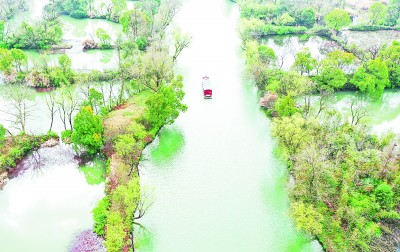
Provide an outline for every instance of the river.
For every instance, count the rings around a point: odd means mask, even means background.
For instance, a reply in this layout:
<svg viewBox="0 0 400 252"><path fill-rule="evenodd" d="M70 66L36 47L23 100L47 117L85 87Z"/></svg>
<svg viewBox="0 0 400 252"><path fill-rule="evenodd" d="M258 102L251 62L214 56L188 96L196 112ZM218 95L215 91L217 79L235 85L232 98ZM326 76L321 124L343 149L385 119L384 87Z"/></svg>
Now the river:
<svg viewBox="0 0 400 252"><path fill-rule="evenodd" d="M275 144L271 136L270 122L259 108L257 92L254 86L246 77L241 48L241 42L236 29L239 18L239 12L236 6L223 0L213 0L195 1L186 1L175 19L175 24L192 35L192 43L189 49L183 52L177 64L177 72L185 76L185 102L189 108L187 112L181 115L172 126L165 127L160 133L159 138L145 150L145 160L141 164L142 177L144 190L154 187L154 202L148 213L141 222L151 234L150 239L140 244L140 251L155 251L159 252L182 251L312 251L312 247L296 230L288 215L288 196L285 189L286 181L285 166L273 156ZM213 84L213 100L204 100L201 91L201 77L208 74Z"/></svg>
<svg viewBox="0 0 400 252"><path fill-rule="evenodd" d="M320 247L315 241L311 243L297 232L288 214L287 176L285 166L273 155L276 144L271 135L270 121L259 108L257 90L246 75L240 40L236 29L239 16L238 7L224 0L186 0L175 20L175 24L193 36L191 47L184 50L177 64L176 71L185 76L185 102L189 107L188 111L180 116L173 125L164 128L157 139L145 151L140 167L144 191L153 192L153 204L145 217L139 221L148 231L140 230L136 241L140 251L168 252L173 251L253 251L319 251ZM74 235L92 225L91 210L103 194L104 184L97 177L89 179L79 168L70 149L64 145L40 150L43 163L41 169L33 169L10 181L0 193L0 251L12 252L29 251L66 251ZM96 27L103 27L112 34L120 30L120 25L102 20L75 20L68 17L62 17L65 29L64 39L75 46L66 52L73 60L73 68L82 70L112 68L116 63L115 53L111 51L99 51L81 52L80 44L87 34L94 34ZM389 128L395 129L399 121L398 101L399 92L386 92L382 101L370 104L371 120L379 133ZM323 41L316 37L304 42L296 38L289 38L281 46L270 38L266 43L274 48L279 56L285 56L285 69L290 67L294 54L303 47L310 47L313 57L322 56L316 48ZM45 132L49 125L48 113L44 103L45 94L37 94L35 111L29 123L29 132ZM201 79L202 75L209 75L213 84L214 99L203 100L201 90ZM345 100L355 94L343 92L335 95L336 107L346 109ZM35 0L30 15L37 16L44 2ZM57 115L54 129L57 133L64 129ZM8 102L3 99L0 87L0 108L6 107ZM0 115L0 123L5 124L9 118L4 113ZM40 60L39 53L30 52L30 56ZM44 56L54 60L58 55Z"/></svg>

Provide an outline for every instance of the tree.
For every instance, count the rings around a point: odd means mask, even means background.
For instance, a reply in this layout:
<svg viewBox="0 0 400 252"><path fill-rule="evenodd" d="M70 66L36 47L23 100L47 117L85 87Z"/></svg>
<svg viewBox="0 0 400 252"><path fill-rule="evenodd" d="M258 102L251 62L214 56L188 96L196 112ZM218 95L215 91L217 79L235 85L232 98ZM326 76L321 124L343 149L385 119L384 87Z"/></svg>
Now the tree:
<svg viewBox="0 0 400 252"><path fill-rule="evenodd" d="M309 234L314 235L318 235L322 233L323 227L322 223L323 219L323 215L316 210L311 204L304 204L304 203L300 201L301 202L294 202L291 207L291 214L292 216L295 220L297 229L302 230L303 230Z"/></svg>
<svg viewBox="0 0 400 252"><path fill-rule="evenodd" d="M118 21L120 16L121 16L121 12L127 8L127 5L126 0L112 0L112 2L111 15L113 20Z"/></svg>
<svg viewBox="0 0 400 252"><path fill-rule="evenodd" d="M388 8L388 12L386 20L386 24L390 26L396 26L397 23L398 25L398 21L400 18L400 1L398 0L391 0L389 5Z"/></svg>
<svg viewBox="0 0 400 252"><path fill-rule="evenodd" d="M400 42L396 41L393 41L391 45L383 49L379 52L379 56L384 60L388 68L389 72L389 78L392 86L400 86Z"/></svg>
<svg viewBox="0 0 400 252"><path fill-rule="evenodd" d="M0 48L0 71L4 73L6 76L13 77L6 81L6 82L10 83L14 83L17 82L17 73L22 71L22 65L26 64L27 63L27 59L26 55L23 50L12 48L14 49L8 50L9 49Z"/></svg>
<svg viewBox="0 0 400 252"><path fill-rule="evenodd" d="M34 98L34 92L29 88L22 86L16 85L12 85L14 86L9 86L5 89L4 96L9 102L9 106L5 106L9 109L4 112L10 115L11 117L10 121L19 128L22 132L26 132L27 121L32 115L33 110L35 105Z"/></svg>
<svg viewBox="0 0 400 252"><path fill-rule="evenodd" d="M281 97L278 97L274 105L274 111L281 117L285 117L290 116L297 112L297 109L295 105L295 101L289 96L285 96Z"/></svg>
<svg viewBox="0 0 400 252"><path fill-rule="evenodd" d="M100 151L102 147L103 143L102 135L103 131L103 127L101 118L93 113L91 106L86 106L81 109L79 113L75 116L74 121L74 130L72 134L72 141L76 150L79 146L85 148L89 154L93 155Z"/></svg>
<svg viewBox="0 0 400 252"><path fill-rule="evenodd" d="M191 39L191 37L187 34L185 34L181 32L178 30L177 29L174 33L173 38L174 36L174 47L175 51L173 57L173 62L175 62L177 58L184 48L186 48L190 45Z"/></svg>
<svg viewBox="0 0 400 252"><path fill-rule="evenodd" d="M102 28L98 28L96 31L96 35L100 40L100 46L103 48L108 48L112 45L110 43L111 39L110 35L103 29Z"/></svg>
<svg viewBox="0 0 400 252"><path fill-rule="evenodd" d="M117 140L115 146L116 151L117 153L129 167L130 168L128 176L131 176L132 172L135 168L138 175L139 177L139 171L137 168L138 163L139 165L139 161L142 149L142 145L133 137L133 135L126 134L124 135L120 135Z"/></svg>
<svg viewBox="0 0 400 252"><path fill-rule="evenodd" d="M166 48L158 49L154 44L149 47L144 55L143 55L140 67L140 76L142 84L156 92L161 87L164 82L170 82L173 77L173 61Z"/></svg>
<svg viewBox="0 0 400 252"><path fill-rule="evenodd" d="M120 24L121 22L123 32L127 34L132 37L134 41L140 36L144 35L148 32L147 25L147 20L145 15L139 8L135 6L132 10L127 10L129 11L124 12L120 19Z"/></svg>
<svg viewBox="0 0 400 252"><path fill-rule="evenodd" d="M22 71L21 68L21 66L27 63L27 57L23 50L13 48L13 49L10 50L11 54L12 62L16 71Z"/></svg>
<svg viewBox="0 0 400 252"><path fill-rule="evenodd" d="M179 8L179 4L177 0L162 0L158 12L155 17L155 21L157 28L158 31L163 31L171 22L173 18L176 14Z"/></svg>
<svg viewBox="0 0 400 252"><path fill-rule="evenodd" d="M109 209L111 205L110 202L109 197L106 196L98 202L96 207L92 210L93 216L94 225L93 228L94 232L100 236L103 236L105 233L105 228L107 221L107 216L109 212Z"/></svg>
<svg viewBox="0 0 400 252"><path fill-rule="evenodd" d="M277 59L276 55L273 49L265 45L258 45L258 49L257 47L258 53L258 57L259 61L263 64L269 65Z"/></svg>
<svg viewBox="0 0 400 252"><path fill-rule="evenodd" d="M384 209L390 209L392 206L393 208L393 200L394 192L393 192L391 187L386 183L382 183L374 190L374 194L381 207Z"/></svg>
<svg viewBox="0 0 400 252"><path fill-rule="evenodd" d="M302 10L298 16L297 15L296 20L299 25L303 25L308 27L312 27L315 23L316 21L316 16L315 12L313 8L309 8Z"/></svg>
<svg viewBox="0 0 400 252"><path fill-rule="evenodd" d="M336 9L327 14L324 19L328 27L336 31L337 31L344 27L349 25L351 22L350 16L349 16L348 12L345 11L340 9Z"/></svg>
<svg viewBox="0 0 400 252"><path fill-rule="evenodd" d="M304 73L308 73L306 74L310 75L310 72L316 68L317 64L317 60L314 58L312 56L308 48L304 48L302 51L298 52L295 56L295 61L292 67L298 71L299 71L302 76Z"/></svg>
<svg viewBox="0 0 400 252"><path fill-rule="evenodd" d="M286 26L290 26L295 24L295 18L293 18L290 14L286 12L287 13L284 13L278 18L276 22L278 26L279 25Z"/></svg>
<svg viewBox="0 0 400 252"><path fill-rule="evenodd" d="M333 68L328 65L329 66L323 66L320 76L320 80L321 84L326 85L334 89L341 89L347 82L347 77L345 73L339 68Z"/></svg>
<svg viewBox="0 0 400 252"><path fill-rule="evenodd" d="M368 112L366 104L363 100L356 98L355 99L351 99L349 102L351 117L351 123L352 125L356 125L361 122L362 119L368 116Z"/></svg>
<svg viewBox="0 0 400 252"><path fill-rule="evenodd" d="M278 93L285 95L285 96L296 97L303 95L309 92L313 89L314 83L307 77L299 75L297 72L291 71L290 71L278 77L277 81L278 85L277 89Z"/></svg>
<svg viewBox="0 0 400 252"><path fill-rule="evenodd" d="M4 41L5 35L4 33L5 29L5 22L6 21L2 20L0 22L0 48L6 48L6 45Z"/></svg>
<svg viewBox="0 0 400 252"><path fill-rule="evenodd" d="M163 85L157 92L152 94L148 99L146 103L148 107L144 117L153 129L159 130L161 126L168 124L172 124L179 114L179 112L183 112L187 110L187 106L181 103L184 96L184 93L182 89L183 85L182 82L184 77L178 76L169 84Z"/></svg>
<svg viewBox="0 0 400 252"><path fill-rule="evenodd" d="M386 22L386 18L388 14L388 11L386 6L380 2L376 2L372 4L369 9L369 15L370 21L372 25L381 25L385 23Z"/></svg>
<svg viewBox="0 0 400 252"><path fill-rule="evenodd" d="M59 88L58 96L56 99L57 106L60 113L59 114L62 121L64 125L64 129L67 130L67 122L69 122L70 129L74 128L73 127L72 122L73 116L76 110L79 103L79 101L76 96L75 91L73 86L65 86L60 89Z"/></svg>
<svg viewBox="0 0 400 252"><path fill-rule="evenodd" d="M296 113L290 117L274 118L273 125L273 135L278 138L285 151L289 154L289 157L294 157L295 154L301 151L304 146L306 146L311 139L309 134L307 131L307 121L298 113Z"/></svg>
<svg viewBox="0 0 400 252"><path fill-rule="evenodd" d="M13 59L11 53L8 49L0 48L0 71L6 73L6 74L10 73L12 69L12 65Z"/></svg>
<svg viewBox="0 0 400 252"><path fill-rule="evenodd" d="M388 69L385 62L378 58L377 59L368 61L365 65L361 67L354 73L353 77L350 82L360 89L360 91L367 93L370 97L374 99L378 99L382 97L384 88L390 85Z"/></svg>
<svg viewBox="0 0 400 252"><path fill-rule="evenodd" d="M327 54L325 59L322 61L322 65L329 67L335 67L340 69L344 71L346 68L350 66L355 62L356 58L352 53L345 52L341 50L336 50Z"/></svg>

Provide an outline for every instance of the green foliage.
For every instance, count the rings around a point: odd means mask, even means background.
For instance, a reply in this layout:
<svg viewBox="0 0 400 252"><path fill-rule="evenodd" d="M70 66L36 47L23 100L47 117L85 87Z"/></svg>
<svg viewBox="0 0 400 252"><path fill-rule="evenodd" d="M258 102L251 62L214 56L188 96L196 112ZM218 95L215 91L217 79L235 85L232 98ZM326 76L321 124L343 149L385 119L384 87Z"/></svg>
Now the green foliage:
<svg viewBox="0 0 400 252"><path fill-rule="evenodd" d="M109 198L106 196L98 202L97 206L92 210L93 215L94 225L93 229L95 233L96 233L100 236L103 236L105 233L105 228L107 221L107 217L109 213L109 209L111 205Z"/></svg>
<svg viewBox="0 0 400 252"><path fill-rule="evenodd" d="M138 177L134 177L125 185L121 185L116 188L113 193L112 197L113 207L120 211L126 213L127 223L131 223L133 221L134 215L139 203L140 199L140 185Z"/></svg>
<svg viewBox="0 0 400 252"><path fill-rule="evenodd" d="M391 1L390 5L388 7L388 14L386 18L386 25L393 26L399 25L400 15L400 5L394 1Z"/></svg>
<svg viewBox="0 0 400 252"><path fill-rule="evenodd" d="M308 27L312 27L315 24L316 20L316 14L314 9L312 8L309 8L302 10L299 15L294 18L296 18L296 22L300 25Z"/></svg>
<svg viewBox="0 0 400 252"><path fill-rule="evenodd" d="M103 130L102 119L98 116L94 115L92 108L89 106L82 108L79 113L75 116L74 121L74 130L71 137L74 144L75 149L78 149L78 146L85 148L88 153L92 155L96 154L102 148L103 142L102 136Z"/></svg>
<svg viewBox="0 0 400 252"><path fill-rule="evenodd" d="M253 38L266 36L271 35L275 35L298 34L303 34L307 32L307 27L303 26L280 26L269 24L267 24L261 20L252 18L248 20L246 19L242 19L240 24L239 31L243 40L246 41Z"/></svg>
<svg viewBox="0 0 400 252"><path fill-rule="evenodd" d="M6 48L7 46L4 41L5 33L4 35L5 27L5 22L4 20L0 20L0 48Z"/></svg>
<svg viewBox="0 0 400 252"><path fill-rule="evenodd" d="M1 123L0 126L0 146L1 146L3 145L5 140L5 136L7 132L5 128Z"/></svg>
<svg viewBox="0 0 400 252"><path fill-rule="evenodd" d="M261 63L266 64L270 64L276 60L276 56L274 50L271 48L265 45L259 45L258 48L259 59Z"/></svg>
<svg viewBox="0 0 400 252"><path fill-rule="evenodd" d="M263 19L276 17L278 13L276 12L278 11L276 6L272 4L267 4L250 2L245 0L244 1L239 0L238 3L240 5L241 9L241 17L246 18L252 18Z"/></svg>
<svg viewBox="0 0 400 252"><path fill-rule="evenodd" d="M130 36L132 36L133 40L135 40L141 36L144 36L148 31L148 20L146 14L144 13L139 9L135 7L134 9L130 10L124 12L120 18L119 21L121 23L123 32Z"/></svg>
<svg viewBox="0 0 400 252"><path fill-rule="evenodd" d="M338 9L336 9L331 12L327 14L324 18L325 21L328 27L332 29L337 31L350 24L351 24L351 22L350 15L346 11Z"/></svg>
<svg viewBox="0 0 400 252"><path fill-rule="evenodd" d="M99 27L96 31L96 35L100 40L100 47L103 48L111 48L111 37L104 29L100 28Z"/></svg>
<svg viewBox="0 0 400 252"><path fill-rule="evenodd" d="M323 219L323 215L316 210L311 204L305 204L302 202L295 202L291 204L291 214L294 219L295 220L297 229L302 230L303 230L309 234L314 235L318 235L322 233L323 226L322 223Z"/></svg>
<svg viewBox="0 0 400 252"><path fill-rule="evenodd" d="M183 112L187 110L187 106L181 103L184 96L184 93L182 89L183 85L182 85L183 77L178 75L172 82L172 83L161 86L158 91L152 94L148 99L146 103L147 105L147 111L144 117L151 127L152 128L157 130L164 125L168 124L172 124L179 114L179 112Z"/></svg>
<svg viewBox="0 0 400 252"><path fill-rule="evenodd" d="M274 111L280 116L290 116L297 112L299 110L296 108L295 101L289 96L284 96L282 97L278 97L274 105Z"/></svg>
<svg viewBox="0 0 400 252"><path fill-rule="evenodd" d="M0 71L5 73L9 73L11 71L12 67L12 57L11 52L7 49L0 48Z"/></svg>
<svg viewBox="0 0 400 252"><path fill-rule="evenodd" d="M360 91L367 93L371 98L375 99L379 99L382 97L384 88L390 85L388 69L385 62L378 58L377 59L368 61L365 65L365 67L360 67L354 74L350 82L360 89Z"/></svg>
<svg viewBox="0 0 400 252"><path fill-rule="evenodd" d="M389 72L389 77L391 85L397 87L395 86L400 86L400 42L396 41L393 41L391 45L387 47L382 49L379 53L379 55L385 62L388 68Z"/></svg>
<svg viewBox="0 0 400 252"><path fill-rule="evenodd" d="M12 72L17 73L17 72L21 73L22 71L22 65L26 64L27 63L27 59L26 55L23 50L18 49L14 49L14 48L10 50L4 48L0 48L0 71L6 74L11 74Z"/></svg>
<svg viewBox="0 0 400 252"><path fill-rule="evenodd" d="M387 15L388 15L388 11L386 6L380 2L376 2L372 4L369 9L369 14L370 22L374 25L381 25L385 24Z"/></svg>
<svg viewBox="0 0 400 252"><path fill-rule="evenodd" d="M290 26L295 25L295 18L293 18L290 14L286 12L287 13L284 13L277 19L276 24L282 26Z"/></svg>
<svg viewBox="0 0 400 252"><path fill-rule="evenodd" d="M35 23L31 25L23 21L18 28L13 32L9 35L4 38L4 40L8 47L12 48L35 49L48 49L52 45L58 44L62 38L62 32L60 20L56 19L51 21L42 20Z"/></svg>
<svg viewBox="0 0 400 252"><path fill-rule="evenodd" d="M310 75L310 72L314 70L316 68L317 64L317 60L313 58L308 48L304 48L301 52L298 52L295 56L295 61L292 67L301 73L302 76L304 73L308 73L306 74Z"/></svg>
<svg viewBox="0 0 400 252"><path fill-rule="evenodd" d="M10 137L10 144L4 145L0 145L0 170L5 169L9 169L15 167L18 162L31 151L40 147L40 145L52 137L52 135L44 135L34 136L26 135L23 131L19 135Z"/></svg>
<svg viewBox="0 0 400 252"><path fill-rule="evenodd" d="M122 12L127 9L127 4L126 0L112 0L112 5L111 20L118 21L120 17Z"/></svg>
<svg viewBox="0 0 400 252"><path fill-rule="evenodd" d="M389 209L393 207L393 202L394 192L393 192L391 187L386 183L382 183L374 190L374 194L377 200L381 207L385 209Z"/></svg>
<svg viewBox="0 0 400 252"><path fill-rule="evenodd" d="M291 117L275 118L273 122L273 132L274 136L278 138L280 143L282 144L286 152L290 155L297 153L300 149L302 147L307 144L307 142L310 138L305 130L307 123L305 119L298 113L294 113Z"/></svg>
<svg viewBox="0 0 400 252"><path fill-rule="evenodd" d="M65 130L61 132L61 137L62 141L66 143L70 143L71 142L72 130Z"/></svg>
<svg viewBox="0 0 400 252"><path fill-rule="evenodd" d="M334 89L341 89L347 82L348 81L347 76L340 68L333 68L329 66L325 67L323 67L320 76L320 84L328 86Z"/></svg>
<svg viewBox="0 0 400 252"><path fill-rule="evenodd" d="M89 0L64 0L60 1L61 5L60 6L62 11L66 14L71 16L72 17L80 19L88 17L87 11L89 2Z"/></svg>
<svg viewBox="0 0 400 252"><path fill-rule="evenodd" d="M144 36L140 36L136 39L136 43L137 45L139 50L141 51L145 51L147 47L149 44L148 40Z"/></svg>
<svg viewBox="0 0 400 252"><path fill-rule="evenodd" d="M105 241L104 243L106 247L108 252L118 252L122 251L122 248L124 243L125 233L124 228L125 228L123 220L124 220L122 213L118 211L110 211L110 212L107 217L106 233L105 237Z"/></svg>
<svg viewBox="0 0 400 252"><path fill-rule="evenodd" d="M355 62L356 58L353 53L345 52L340 50L336 50L327 54L325 59L322 62L323 66L328 67L334 67L339 68L343 70L347 67L351 66Z"/></svg>

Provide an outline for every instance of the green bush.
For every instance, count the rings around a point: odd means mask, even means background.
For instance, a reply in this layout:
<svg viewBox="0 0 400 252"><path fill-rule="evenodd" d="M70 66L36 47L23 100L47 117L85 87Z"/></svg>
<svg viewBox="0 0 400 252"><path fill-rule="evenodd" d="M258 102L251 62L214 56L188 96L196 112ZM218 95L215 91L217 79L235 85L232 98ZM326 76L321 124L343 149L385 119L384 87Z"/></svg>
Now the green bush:
<svg viewBox="0 0 400 252"><path fill-rule="evenodd" d="M5 140L6 130L4 126L0 124L0 147L4 142Z"/></svg>
<svg viewBox="0 0 400 252"><path fill-rule="evenodd" d="M72 130L66 130L61 132L61 137L62 141L66 143L70 143L71 141Z"/></svg>
<svg viewBox="0 0 400 252"><path fill-rule="evenodd" d="M391 208L393 204L393 198L394 194L391 187L387 184L386 183L382 183L374 190L374 194L377 200L381 206L382 208L387 209Z"/></svg>
<svg viewBox="0 0 400 252"><path fill-rule="evenodd" d="M107 222L107 216L109 212L110 204L111 206L110 201L108 197L105 197L99 201L96 207L92 210L93 215L94 225L94 232L101 236L105 235L105 229L104 229Z"/></svg>
<svg viewBox="0 0 400 252"><path fill-rule="evenodd" d="M141 36L138 39L137 37L136 43L138 47L139 50L141 51L145 51L149 43L145 37Z"/></svg>

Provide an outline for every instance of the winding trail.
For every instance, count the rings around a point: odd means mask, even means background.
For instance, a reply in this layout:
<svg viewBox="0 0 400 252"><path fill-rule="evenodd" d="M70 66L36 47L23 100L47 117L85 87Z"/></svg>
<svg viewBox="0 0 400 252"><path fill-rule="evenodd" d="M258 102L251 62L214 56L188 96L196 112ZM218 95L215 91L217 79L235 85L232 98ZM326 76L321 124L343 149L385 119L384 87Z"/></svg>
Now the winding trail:
<svg viewBox="0 0 400 252"><path fill-rule="evenodd" d="M180 57L176 71L185 76L185 102L189 108L187 112L181 115L173 125L164 128L156 141L145 150L146 161L141 162L143 187L153 187L155 191L154 204L141 223L146 226L151 234L151 244L141 246L140 251L175 252L214 252L303 251L311 251L311 246L293 229L293 224L287 214L288 206L287 194L285 190L284 166L273 157L274 144L268 119L259 108L256 90L246 78L243 59L240 48L241 42L236 28L239 20L239 12L236 5L223 0L191 0L185 1L174 23L192 36L192 44ZM201 79L202 75L209 75L213 85L213 100L204 100L201 91Z"/></svg>

